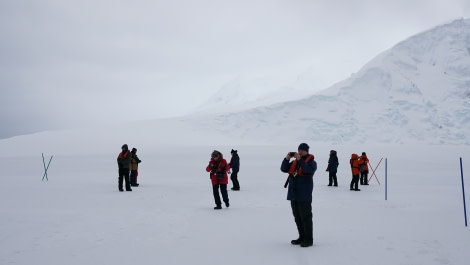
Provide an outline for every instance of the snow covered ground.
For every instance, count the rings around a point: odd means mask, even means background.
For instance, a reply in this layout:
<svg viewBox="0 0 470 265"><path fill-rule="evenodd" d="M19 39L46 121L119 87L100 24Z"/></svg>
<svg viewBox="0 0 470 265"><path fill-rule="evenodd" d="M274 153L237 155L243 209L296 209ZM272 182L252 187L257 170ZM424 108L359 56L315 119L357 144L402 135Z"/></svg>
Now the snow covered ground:
<svg viewBox="0 0 470 265"><path fill-rule="evenodd" d="M82 155L52 154L45 153L46 162L54 155L48 171L48 181L42 181L44 170L40 152L10 157L5 149L0 159L3 183L0 208L0 264L205 264L323 264L359 264L364 265L387 264L469 264L470 228L465 227L459 161L459 157L463 158L464 174L470 174L470 152L467 146L414 146L408 145L334 146L339 155L339 187L327 187L328 176L325 170L331 146L315 143L309 143L318 163L313 194L314 246L307 248L290 245L290 240L296 238L296 229L283 186L286 175L279 170L281 161L288 151L295 151L298 144L290 146L171 146L147 149L136 145L141 162L138 181L142 184L131 192L118 192L116 159L120 145L106 155L88 146L83 148ZM231 148L238 149L241 160L240 182L242 191L229 193L231 206L215 212L209 177L205 170L212 149L221 150L228 160ZM378 182L373 176L370 186L361 186L361 192L349 191L350 173L348 162L351 153L366 151L374 167L384 158L377 170ZM388 165L388 200L385 200L385 157ZM468 194L470 181L467 177L465 188Z"/></svg>
<svg viewBox="0 0 470 265"><path fill-rule="evenodd" d="M351 78L315 95L298 100L233 112L227 108L234 99L246 99L237 82L221 90L214 101L221 103L215 110L173 119L144 120L93 128L43 132L0 140L3 191L0 195L0 264L98 265L157 264L245 265L254 264L284 265L288 264L347 265L469 264L470 228L465 226L459 158L463 157L464 173L470 173L470 151L468 143L468 56L466 48L469 20L461 20L413 37L378 57ZM318 164L313 195L314 246L306 249L290 245L297 233L283 184L287 176L280 171L280 164L287 152L296 150L300 142L308 142ZM210 181L205 169L212 151L217 148L229 158L231 148L238 149L241 160L240 182L242 191L229 193L231 208L215 211ZM116 158L123 143L136 148L142 162L139 172L140 185L131 192L118 192ZM370 186L363 186L361 192L350 192L351 175L348 163L351 153L367 152L373 168L383 159ZM339 157L339 187L327 187L328 175L325 171L330 148L337 150ZM42 181L44 170L41 152L47 161L53 156L48 172L48 181ZM385 201L385 158L388 166L388 199ZM465 189L470 193L468 178Z"/></svg>

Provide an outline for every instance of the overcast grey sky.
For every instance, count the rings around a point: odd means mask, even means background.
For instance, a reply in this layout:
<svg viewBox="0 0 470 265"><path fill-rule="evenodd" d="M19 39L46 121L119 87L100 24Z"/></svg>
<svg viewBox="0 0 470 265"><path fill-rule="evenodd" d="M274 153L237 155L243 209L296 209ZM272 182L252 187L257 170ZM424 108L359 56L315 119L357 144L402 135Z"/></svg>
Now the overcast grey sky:
<svg viewBox="0 0 470 265"><path fill-rule="evenodd" d="M203 102L225 84L240 76L249 80L265 80L268 85L262 89L275 89L293 82L300 73L309 72L313 77L311 91L323 89L350 76L375 56L410 36L452 20L470 16L470 0L402 0L388 1L366 0L349 1L343 0L255 0L221 1L195 0L151 1L85 0L77 1L55 0L2 0L0 4L0 86L2 94L0 101L0 137L40 130L73 127L85 124L123 121L185 114Z"/></svg>

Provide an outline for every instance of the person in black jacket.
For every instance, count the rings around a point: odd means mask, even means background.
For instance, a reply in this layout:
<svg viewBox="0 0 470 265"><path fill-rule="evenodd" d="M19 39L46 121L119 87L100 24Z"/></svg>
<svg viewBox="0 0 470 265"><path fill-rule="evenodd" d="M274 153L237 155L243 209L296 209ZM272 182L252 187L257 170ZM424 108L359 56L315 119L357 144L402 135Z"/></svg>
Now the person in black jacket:
<svg viewBox="0 0 470 265"><path fill-rule="evenodd" d="M231 158L229 165L231 169L231 178L233 185L234 186L230 189L236 191L240 190L240 187L238 179L238 174L240 166L240 160L238 155L237 150L232 149L231 152L232 157Z"/></svg>
<svg viewBox="0 0 470 265"><path fill-rule="evenodd" d="M330 153L330 157L328 161L328 166L326 170L327 171L329 172L329 182L328 186L332 186L334 183L334 186L338 186L337 177L337 169L339 164L338 160L337 153L335 150L331 150Z"/></svg>
<svg viewBox="0 0 470 265"><path fill-rule="evenodd" d="M128 144L124 144L121 148L122 152L118 155L117 161L119 170L118 185L119 191L123 192L123 181L124 179L126 190L127 191L132 191L130 184L130 175L129 177L130 169L131 153L128 148Z"/></svg>
<svg viewBox="0 0 470 265"><path fill-rule="evenodd" d="M313 176L317 168L317 165L312 154L308 154L309 146L305 143L301 143L298 148L298 152L289 152L283 160L281 166L281 171L289 174L288 179L288 187L287 200L291 200L291 205L292 211L299 235L297 239L291 241L291 244L303 247L308 247L313 245L313 232L312 209L312 194L314 185L313 180Z"/></svg>

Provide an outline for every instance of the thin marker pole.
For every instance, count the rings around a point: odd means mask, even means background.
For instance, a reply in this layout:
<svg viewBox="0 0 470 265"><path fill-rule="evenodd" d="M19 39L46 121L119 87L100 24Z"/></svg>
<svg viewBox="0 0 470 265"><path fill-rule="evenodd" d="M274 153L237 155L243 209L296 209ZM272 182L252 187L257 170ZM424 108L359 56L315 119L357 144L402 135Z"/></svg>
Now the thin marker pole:
<svg viewBox="0 0 470 265"><path fill-rule="evenodd" d="M42 159L45 171L43 176L42 181L44 180L44 179L47 175L47 171L45 162L43 152L42 155Z"/></svg>
<svg viewBox="0 0 470 265"><path fill-rule="evenodd" d="M462 163L462 159L460 156L460 162L461 178L462 187L463 199L464 214L465 220L465 225L467 228L467 218L466 207L465 194L464 183L463 170Z"/></svg>
<svg viewBox="0 0 470 265"><path fill-rule="evenodd" d="M51 161L53 157L52 155L47 165L47 168L46 166L43 153L42 154L42 158L44 166L45 171L43 176L42 181L43 181L45 177L48 182L48 180L47 171L50 165Z"/></svg>
<svg viewBox="0 0 470 265"><path fill-rule="evenodd" d="M385 160L385 200L387 200L387 191L388 185L387 170L387 157Z"/></svg>

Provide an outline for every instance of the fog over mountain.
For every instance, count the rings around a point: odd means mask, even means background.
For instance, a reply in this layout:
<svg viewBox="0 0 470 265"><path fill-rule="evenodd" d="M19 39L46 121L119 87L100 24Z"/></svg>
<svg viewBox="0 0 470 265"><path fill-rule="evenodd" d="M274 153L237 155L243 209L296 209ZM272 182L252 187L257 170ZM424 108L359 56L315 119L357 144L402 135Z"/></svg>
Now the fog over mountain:
<svg viewBox="0 0 470 265"><path fill-rule="evenodd" d="M318 91L319 84L315 77L317 74L315 67L309 67L290 80L287 76L281 84L276 80L268 80L255 78L243 77L239 76L231 80L224 85L198 108L198 112L207 113L211 113L230 110L230 112L238 111L263 106L270 105L276 103L294 100L305 98L306 96ZM266 91L270 91L268 94Z"/></svg>
<svg viewBox="0 0 470 265"><path fill-rule="evenodd" d="M0 145L11 153L30 152L35 149L39 152L53 146L53 152L82 152L81 147L88 146L105 150L119 146L125 142L157 149L159 145L240 144L265 144L269 145L282 143L319 142L335 145L340 144L439 144L470 145L470 19L460 19L415 35L377 56L351 77L317 93L308 94L308 75L299 75L297 82L304 82L304 90L286 86L283 92L292 92L286 97L285 93L262 98L258 95L250 99L240 87L247 80L237 79L227 85L212 98L209 109L185 117L137 121L119 125L77 130L45 132L0 140ZM260 102L273 102L279 103L259 106ZM235 104L244 98L248 105ZM300 97L298 92L303 92L304 96ZM251 104L258 107L249 108Z"/></svg>
<svg viewBox="0 0 470 265"><path fill-rule="evenodd" d="M361 142L397 143L401 144L418 142L432 144L470 144L470 19L461 19L415 35L379 55L350 78L318 93L296 100L240 111L206 117L194 116L182 120L199 129L210 128L233 139L249 138L264 142L278 142L286 137L307 141L318 141L334 143ZM236 94L237 82L227 88L226 99L223 92L218 93L216 102L227 104L232 99L244 97Z"/></svg>

